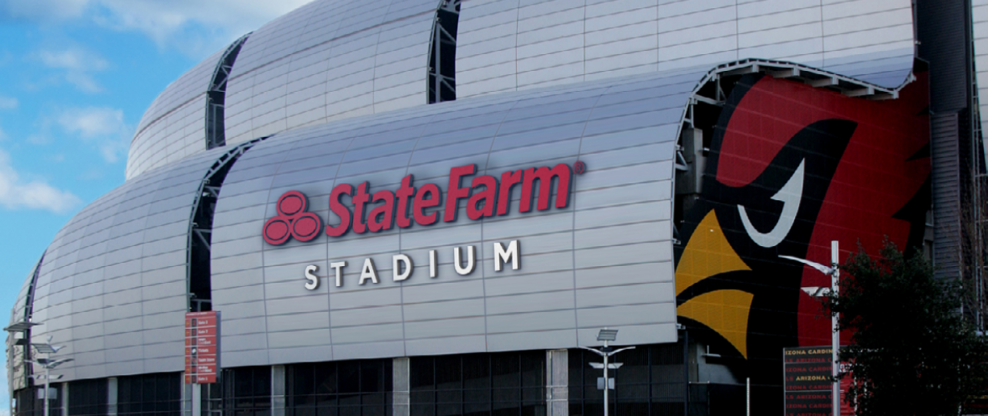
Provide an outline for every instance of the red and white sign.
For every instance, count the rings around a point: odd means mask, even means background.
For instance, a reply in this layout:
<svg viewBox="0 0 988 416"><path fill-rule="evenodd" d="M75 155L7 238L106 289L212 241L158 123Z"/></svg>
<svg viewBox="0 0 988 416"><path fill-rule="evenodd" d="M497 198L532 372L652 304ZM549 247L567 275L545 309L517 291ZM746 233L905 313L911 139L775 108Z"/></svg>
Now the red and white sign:
<svg viewBox="0 0 988 416"><path fill-rule="evenodd" d="M357 234L374 233L395 228L407 228L415 224L426 226L441 222L456 222L460 204L465 201L467 217L472 220L507 215L513 190L520 195L519 211L523 213L548 210L553 206L563 208L568 206L571 193L573 173L582 174L588 169L584 162L577 161L572 168L563 162L551 167L530 168L504 172L499 177L488 175L477 175L476 165L470 164L451 168L445 195L435 183L415 184L413 175L405 175L398 190L371 190L368 181L355 186L344 183L336 185L330 193L329 208L341 221L336 225L326 224L325 233L331 237L339 237L351 231ZM277 214L263 225L262 236L266 242L273 245L283 244L289 240L310 241L319 235L323 225L322 219L314 213L306 212L308 204L307 197L299 191L291 190L280 196L276 205Z"/></svg>
<svg viewBox="0 0 988 416"><path fill-rule="evenodd" d="M220 320L220 315L218 311L210 311L206 312L191 312L186 314L185 319L185 384L194 384L215 383L220 366L219 352Z"/></svg>

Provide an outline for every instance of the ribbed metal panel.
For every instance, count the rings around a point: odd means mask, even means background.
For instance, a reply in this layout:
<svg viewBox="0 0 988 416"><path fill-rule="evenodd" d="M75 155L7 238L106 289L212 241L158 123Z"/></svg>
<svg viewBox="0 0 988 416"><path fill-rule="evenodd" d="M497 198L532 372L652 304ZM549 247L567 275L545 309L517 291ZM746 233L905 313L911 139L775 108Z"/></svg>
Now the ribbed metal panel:
<svg viewBox="0 0 988 416"><path fill-rule="evenodd" d="M654 0L591 0L583 2L564 0L539 1L521 0L463 0L458 30L456 64L457 94L459 98L510 90L517 90L701 65L711 66L729 61L751 58L786 60L836 72L886 87L896 87L904 82L912 67L913 51L912 9L910 0L865 0L843 1L797 0L740 1L730 0L684 1Z"/></svg>
<svg viewBox="0 0 988 416"><path fill-rule="evenodd" d="M978 93L980 100L980 116L981 130L983 133L988 125L988 0L972 0L972 8L973 36L977 82L979 89ZM988 140L982 143L982 158L988 157Z"/></svg>
<svg viewBox="0 0 988 416"><path fill-rule="evenodd" d="M971 4L969 0L917 1L917 35L920 41L918 56L929 63L930 79L931 140L934 229L934 265L938 277L963 277L971 274L972 243L970 221L973 188L972 155L976 120L972 120L974 112L972 47Z"/></svg>
<svg viewBox="0 0 988 416"><path fill-rule="evenodd" d="M958 277L960 272L961 252L960 240L961 230L961 199L959 169L959 119L957 113L932 114L931 121L931 162L933 166L932 176L934 213L934 253L935 275L939 277Z"/></svg>
<svg viewBox="0 0 988 416"><path fill-rule="evenodd" d="M333 120L426 104L427 96L425 85L430 36L439 0L385 0L358 2L347 0L323 0L310 3L275 20L254 32L244 45L228 82L225 115L227 144L234 144L298 127L323 123Z"/></svg>

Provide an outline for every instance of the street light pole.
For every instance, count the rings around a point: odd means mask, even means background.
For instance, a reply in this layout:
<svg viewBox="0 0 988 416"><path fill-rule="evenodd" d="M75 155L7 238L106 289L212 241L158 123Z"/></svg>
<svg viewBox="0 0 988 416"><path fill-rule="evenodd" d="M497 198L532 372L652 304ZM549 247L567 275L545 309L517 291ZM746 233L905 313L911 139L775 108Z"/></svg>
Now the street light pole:
<svg viewBox="0 0 988 416"><path fill-rule="evenodd" d="M791 260L807 265L831 277L831 284L830 293L836 296L838 292L839 284L839 245L837 240L831 240L831 264L829 267L808 260L786 255L779 255L780 258ZM832 386L832 412L833 416L840 416L840 394L839 383L837 379L839 370L838 365L839 337L838 314L832 314L832 375L833 379ZM826 287L804 287L802 289L812 296L826 296Z"/></svg>
<svg viewBox="0 0 988 416"><path fill-rule="evenodd" d="M610 354L603 354L603 359L604 367L603 365L604 388L604 416L609 416L609 398L610 382L608 369L609 365L609 358ZM608 341L604 341L604 350L609 349L607 342Z"/></svg>
<svg viewBox="0 0 988 416"><path fill-rule="evenodd" d="M840 416L840 385L837 379L838 373L838 360L839 342L840 336L838 322L838 316L836 313L832 315L832 375L833 379L832 392L833 416ZM837 240L831 241L831 268L830 272L832 279L832 284L831 291L834 297L838 294L839 282L839 245Z"/></svg>
<svg viewBox="0 0 988 416"><path fill-rule="evenodd" d="M45 374L36 377L38 378L43 377L45 381L44 386L44 416L50 416L50 381L52 377L50 370L64 363L74 360L70 358L55 360L51 360L51 355L57 352L63 348L62 346L53 346L50 344L52 337L48 336L48 343L30 343L39 354L45 354L46 358L38 358L34 360L29 360L29 362L40 365L45 369ZM54 379L59 379L63 375L58 375Z"/></svg>
<svg viewBox="0 0 988 416"><path fill-rule="evenodd" d="M598 333L597 341L604 341L604 346L599 349L581 346L579 347L591 351L603 358L603 376L604 404L604 416L609 416L609 392L610 386L609 369L612 364L617 368L622 364L618 363L613 364L609 363L609 357L625 350L635 349L635 346L626 347L614 350L609 346L608 341L616 341L616 334L619 331L605 328ZM595 367L601 363L590 363Z"/></svg>
<svg viewBox="0 0 988 416"><path fill-rule="evenodd" d="M50 416L50 370L48 366L45 366L45 379L44 402L44 416Z"/></svg>
<svg viewBox="0 0 988 416"><path fill-rule="evenodd" d="M30 328L37 325L40 325L40 323L31 322L29 317L26 317L24 321L16 322L8 326L3 328L3 331L13 334L14 333L21 333L21 337L17 339L14 345L23 345L24 349L22 358L25 363L30 359ZM9 400L9 407L12 412L14 408L13 405L13 382L8 386ZM10 355L9 358L12 359L14 355ZM27 379L25 379L25 384L27 384ZM9 364L13 365L13 361Z"/></svg>

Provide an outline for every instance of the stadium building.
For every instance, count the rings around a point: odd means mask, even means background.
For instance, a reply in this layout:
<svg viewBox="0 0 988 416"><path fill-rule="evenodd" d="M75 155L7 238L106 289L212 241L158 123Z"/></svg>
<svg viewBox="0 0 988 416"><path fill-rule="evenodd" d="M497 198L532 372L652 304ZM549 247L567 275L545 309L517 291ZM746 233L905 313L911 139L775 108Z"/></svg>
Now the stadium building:
<svg viewBox="0 0 988 416"><path fill-rule="evenodd" d="M860 244L875 253L884 239L927 251L943 276L964 276L983 288L984 160L978 85L987 86L988 0L914 0L680 0L316 0L240 38L180 76L148 107L131 142L124 184L88 205L61 229L26 278L10 317L5 353L14 415L43 414L43 363L72 358L50 369L52 415L603 415L595 353L601 328L619 330L611 345L637 347L616 355L611 411L621 415L743 415L749 382L752 414L783 413L783 348L830 345L830 322L814 296L831 278L785 256L827 264L834 239L846 255ZM982 328L983 296L966 310ZM44 345L65 346L45 354Z"/></svg>

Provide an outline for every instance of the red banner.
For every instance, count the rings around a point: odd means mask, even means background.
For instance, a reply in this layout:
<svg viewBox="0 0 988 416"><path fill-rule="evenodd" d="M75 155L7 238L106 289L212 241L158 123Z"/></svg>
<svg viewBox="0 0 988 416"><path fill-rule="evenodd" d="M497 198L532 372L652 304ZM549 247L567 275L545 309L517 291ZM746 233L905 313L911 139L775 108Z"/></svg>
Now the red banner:
<svg viewBox="0 0 988 416"><path fill-rule="evenodd" d="M783 370L784 374L785 416L833 416L832 350L830 346L815 347L785 348L783 352L784 364ZM846 413L850 409L844 404L842 398L841 414L853 415L853 411ZM845 377L841 383L841 395L846 389L845 383L849 383L849 378Z"/></svg>
<svg viewBox="0 0 988 416"><path fill-rule="evenodd" d="M220 327L220 315L218 311L211 311L207 312L191 312L186 314L185 321L185 384L194 384L215 383L220 366L219 351Z"/></svg>

